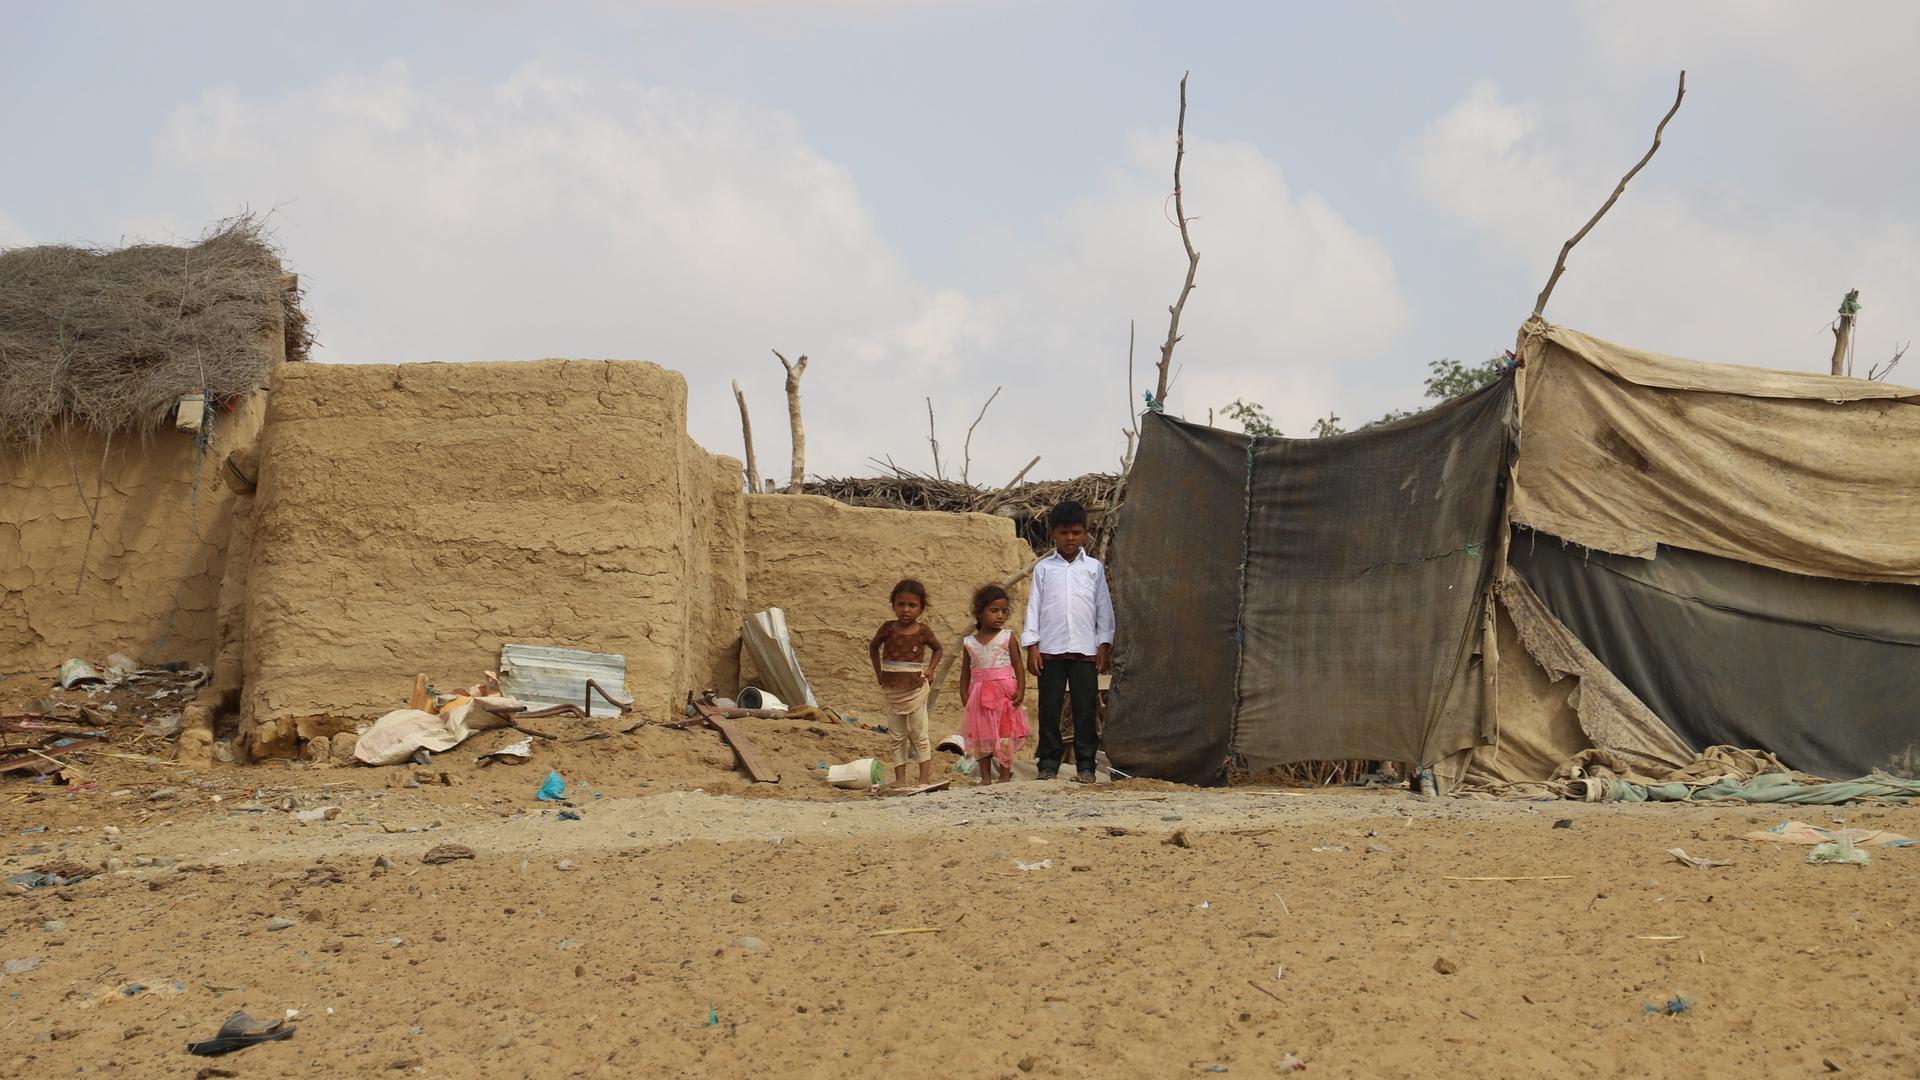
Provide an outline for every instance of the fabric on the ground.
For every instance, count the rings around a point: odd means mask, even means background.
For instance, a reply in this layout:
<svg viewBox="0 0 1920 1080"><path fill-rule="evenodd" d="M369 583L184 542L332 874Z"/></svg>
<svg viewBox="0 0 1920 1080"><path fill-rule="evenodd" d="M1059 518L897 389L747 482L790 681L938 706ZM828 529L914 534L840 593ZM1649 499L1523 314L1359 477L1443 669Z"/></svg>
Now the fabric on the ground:
<svg viewBox="0 0 1920 1080"><path fill-rule="evenodd" d="M1548 609L1530 587L1510 567L1504 570L1499 587L1500 645L1498 656L1498 730L1492 743L1472 749L1461 779L1468 783L1506 783L1547 778L1563 762L1589 747L1603 749L1643 769L1684 768L1695 752L1625 686Z"/></svg>
<svg viewBox="0 0 1920 1080"><path fill-rule="evenodd" d="M1903 835L1884 831L1854 828L1829 829L1815 826L1796 820L1788 820L1769 829L1742 834L1742 839L1760 841L1812 845L1845 841L1856 847L1902 847L1920 845L1920 841Z"/></svg>
<svg viewBox="0 0 1920 1080"><path fill-rule="evenodd" d="M1301 760L1386 759L1428 765L1474 743L1480 734L1482 614L1502 528L1500 502L1509 451L1512 384L1505 382L1396 424L1327 439L1251 439L1154 415L1147 416L1117 541L1121 649L1108 720L1108 746L1121 769L1187 782L1219 782L1230 751L1255 770Z"/></svg>
<svg viewBox="0 0 1920 1080"><path fill-rule="evenodd" d="M1920 486L1920 391L1873 382L1682 360L1619 346L1556 326L1524 337L1519 410L1526 434L1510 510L1513 521L1594 549L1645 558L1668 545L1811 576L1920 584L1920 501L1910 497Z"/></svg>
<svg viewBox="0 0 1920 1080"><path fill-rule="evenodd" d="M1900 800L1920 800L1920 782L1887 777L1875 777L1849 781L1811 784L1797 783L1786 774L1770 774L1745 780L1727 778L1702 787L1680 783L1645 785L1618 780L1606 783L1600 802L1701 802L1734 801L1757 803L1836 805L1867 799Z"/></svg>
<svg viewBox="0 0 1920 1080"><path fill-rule="evenodd" d="M1550 535L1515 532L1510 562L1557 618L1643 703L1688 744L1766 747L1797 770L1843 779L1882 772L1900 776L1920 775L1920 726L1915 723L1915 702L1920 702L1920 589L1796 575L1665 546L1649 561L1575 548Z"/></svg>

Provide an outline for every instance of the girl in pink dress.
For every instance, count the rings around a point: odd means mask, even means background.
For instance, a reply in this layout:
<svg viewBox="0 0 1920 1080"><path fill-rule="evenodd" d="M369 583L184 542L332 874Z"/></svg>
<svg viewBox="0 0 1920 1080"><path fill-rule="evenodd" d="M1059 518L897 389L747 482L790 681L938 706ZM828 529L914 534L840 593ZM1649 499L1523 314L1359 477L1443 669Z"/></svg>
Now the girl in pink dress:
<svg viewBox="0 0 1920 1080"><path fill-rule="evenodd" d="M965 638L960 684L965 713L962 733L968 754L977 759L979 784L991 784L994 765L999 765L999 782L1010 781L1013 755L1023 747L1031 733L1022 706L1026 687L1024 666L1014 662L1014 635L1004 627L1012 614L1008 592L996 585L987 585L977 591L972 602L977 631Z"/></svg>

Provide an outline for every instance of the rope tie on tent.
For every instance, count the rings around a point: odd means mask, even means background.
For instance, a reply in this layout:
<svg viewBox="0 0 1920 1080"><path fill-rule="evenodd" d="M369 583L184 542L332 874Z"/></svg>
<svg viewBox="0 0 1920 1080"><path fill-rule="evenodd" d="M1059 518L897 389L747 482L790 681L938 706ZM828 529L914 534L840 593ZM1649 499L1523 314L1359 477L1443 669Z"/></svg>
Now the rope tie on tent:
<svg viewBox="0 0 1920 1080"><path fill-rule="evenodd" d="M1462 555L1476 559L1482 557L1482 550L1492 540L1483 540L1467 543L1459 547L1415 559L1401 561L1376 563L1361 570L1362 575L1377 569L1393 567L1414 566L1458 555Z"/></svg>

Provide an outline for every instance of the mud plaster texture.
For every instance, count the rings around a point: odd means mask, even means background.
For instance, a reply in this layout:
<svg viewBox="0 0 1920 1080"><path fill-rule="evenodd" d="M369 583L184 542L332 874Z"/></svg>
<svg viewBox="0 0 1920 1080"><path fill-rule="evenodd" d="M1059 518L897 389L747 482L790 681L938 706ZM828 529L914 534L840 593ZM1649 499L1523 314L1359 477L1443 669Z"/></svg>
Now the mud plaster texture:
<svg viewBox="0 0 1920 1080"><path fill-rule="evenodd" d="M933 513L852 507L819 496L749 495L747 505L746 585L752 611L778 606L785 611L797 655L818 701L871 722L885 722L886 712L872 670L867 647L877 627L891 616L888 593L900 578L916 577L929 589L931 605L927 619L951 651L973 626L969 603L975 588L1015 575L1033 559L1029 548L1016 536L1010 520L990 515ZM931 725L935 740L961 729L957 657L940 689ZM1020 625L1026 591L1024 580L1013 589L1015 629Z"/></svg>
<svg viewBox="0 0 1920 1080"><path fill-rule="evenodd" d="M247 596L246 684L241 721L245 750L254 757L291 754L298 739L325 736L403 705L415 672L441 687L466 686L497 664L502 643L561 646L624 654L636 710L655 719L674 712L688 687L707 684L724 635L710 625L724 613L736 623L741 578L712 569L713 548L738 541L712 537L716 509L729 504L715 489L732 471L685 436L685 383L679 374L641 362L547 360L510 363L297 366L283 368L270 396Z"/></svg>
<svg viewBox="0 0 1920 1080"><path fill-rule="evenodd" d="M229 453L248 451L259 437L265 407L258 393L216 417L213 439L201 454L194 434L168 429L155 433L106 436L79 429L57 431L37 447L0 446L0 672L48 669L75 655L98 661L122 651L146 662L214 663L224 638L238 637L237 620L223 631L221 598L236 521L250 514L251 500L223 481L222 464Z"/></svg>

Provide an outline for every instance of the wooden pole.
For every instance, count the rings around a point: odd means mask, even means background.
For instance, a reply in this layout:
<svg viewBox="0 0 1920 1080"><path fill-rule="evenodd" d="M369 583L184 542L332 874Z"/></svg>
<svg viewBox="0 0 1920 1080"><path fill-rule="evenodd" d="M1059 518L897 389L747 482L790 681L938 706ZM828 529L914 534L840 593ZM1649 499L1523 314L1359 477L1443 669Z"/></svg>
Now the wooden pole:
<svg viewBox="0 0 1920 1080"><path fill-rule="evenodd" d="M737 381L732 381L732 387L739 409L743 433L745 461L745 475L748 491L759 494L762 486L754 448L749 412L743 393Z"/></svg>
<svg viewBox="0 0 1920 1080"><path fill-rule="evenodd" d="M1834 348L1831 359L1831 374L1836 377L1851 375L1850 348L1856 315L1859 309L1859 289L1851 289L1845 296L1838 310L1838 316L1832 328L1835 338Z"/></svg>
<svg viewBox="0 0 1920 1080"><path fill-rule="evenodd" d="M772 350L786 371L785 390L788 402L791 434L791 475L788 493L797 495L803 491L805 468L805 440L799 393L799 383L808 363L808 357L803 353L796 362L791 363L777 350Z"/></svg>

